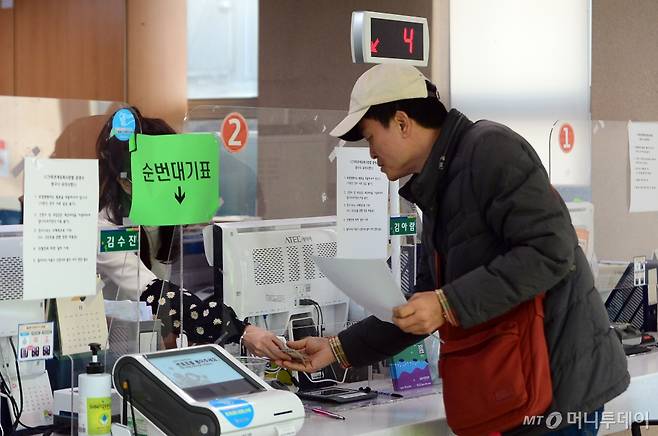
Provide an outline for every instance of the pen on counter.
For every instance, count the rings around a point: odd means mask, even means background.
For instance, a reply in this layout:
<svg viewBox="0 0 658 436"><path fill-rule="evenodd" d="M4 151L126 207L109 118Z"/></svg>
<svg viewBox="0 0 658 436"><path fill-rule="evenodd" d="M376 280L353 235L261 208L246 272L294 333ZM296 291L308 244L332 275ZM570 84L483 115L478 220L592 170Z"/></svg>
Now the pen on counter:
<svg viewBox="0 0 658 436"><path fill-rule="evenodd" d="M315 413L321 415L333 418L336 419L343 420L347 419L345 417L336 413L323 409L319 407L311 407L310 410Z"/></svg>
<svg viewBox="0 0 658 436"><path fill-rule="evenodd" d="M375 393L379 395L385 395L390 396L394 398L403 398L403 395L398 393L394 393L374 390L367 386L365 387L359 387L359 389L357 390L367 393L371 393L369 392Z"/></svg>
<svg viewBox="0 0 658 436"><path fill-rule="evenodd" d="M377 391L373 390L372 392L374 392L378 394L379 395L383 395L390 396L394 398L403 398L403 395L398 393L390 392Z"/></svg>

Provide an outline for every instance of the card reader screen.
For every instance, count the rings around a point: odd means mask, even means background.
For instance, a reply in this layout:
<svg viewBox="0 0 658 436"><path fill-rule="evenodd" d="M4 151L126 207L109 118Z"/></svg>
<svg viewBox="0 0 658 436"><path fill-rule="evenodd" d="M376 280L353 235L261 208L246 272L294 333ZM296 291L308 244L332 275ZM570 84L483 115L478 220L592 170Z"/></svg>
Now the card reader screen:
<svg viewBox="0 0 658 436"><path fill-rule="evenodd" d="M249 381L238 369L215 353L209 350L195 352L175 353L149 357L149 362L153 365L177 386L182 389L194 399L201 401L228 396L257 392L263 389L257 385Z"/></svg>

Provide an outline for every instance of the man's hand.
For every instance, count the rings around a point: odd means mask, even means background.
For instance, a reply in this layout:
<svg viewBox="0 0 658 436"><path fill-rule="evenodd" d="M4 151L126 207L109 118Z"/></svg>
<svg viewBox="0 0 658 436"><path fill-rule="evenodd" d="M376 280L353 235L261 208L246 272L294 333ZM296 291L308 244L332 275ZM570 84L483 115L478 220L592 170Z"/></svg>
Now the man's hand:
<svg viewBox="0 0 658 436"><path fill-rule="evenodd" d="M299 351L307 357L305 363L299 362L293 362L288 354L284 359L274 361L278 365L293 370L305 372L315 372L331 364L336 360L330 347L328 338L320 337L307 337L297 341L287 341L288 347Z"/></svg>
<svg viewBox="0 0 658 436"><path fill-rule="evenodd" d="M393 323L405 332L418 335L423 335L430 334L442 326L445 321L443 311L435 291L420 292L413 295L406 304L397 307L393 309Z"/></svg>
<svg viewBox="0 0 658 436"><path fill-rule="evenodd" d="M287 354L280 349L283 345L277 337L272 333L266 330L253 325L248 325L245 330L242 340L242 342L251 353L257 356L266 357L272 360L279 360L289 358Z"/></svg>

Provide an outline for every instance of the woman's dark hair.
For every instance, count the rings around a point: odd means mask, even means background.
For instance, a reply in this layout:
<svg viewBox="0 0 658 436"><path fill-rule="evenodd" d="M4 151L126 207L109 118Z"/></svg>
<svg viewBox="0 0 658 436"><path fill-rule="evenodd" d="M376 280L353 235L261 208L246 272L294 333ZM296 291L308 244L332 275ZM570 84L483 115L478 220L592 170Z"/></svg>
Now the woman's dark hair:
<svg viewBox="0 0 658 436"><path fill-rule="evenodd" d="M128 216L130 210L131 198L123 189L118 180L123 179L132 180L130 166L130 153L128 149L128 141L121 141L115 135L111 136L113 113L102 129L97 139L96 146L96 152L99 163L99 209L107 211L109 221L117 225L123 225L123 218ZM136 132L151 135L157 135L176 134L175 130L162 119L143 117L136 107L128 107L135 117ZM175 226L161 226L159 230L160 246L155 258L162 262L170 262L178 256L178 244L173 244L176 228ZM140 258L147 268L151 269L150 248L145 232L140 231Z"/></svg>
<svg viewBox="0 0 658 436"><path fill-rule="evenodd" d="M430 82L426 81L428 93L428 97L422 98L405 99L371 106L363 118L371 119L379 121L383 126L387 127L398 110L405 112L410 118L414 119L417 123L426 128L440 128L442 125L447 115L447 111L444 105L439 100L436 87Z"/></svg>

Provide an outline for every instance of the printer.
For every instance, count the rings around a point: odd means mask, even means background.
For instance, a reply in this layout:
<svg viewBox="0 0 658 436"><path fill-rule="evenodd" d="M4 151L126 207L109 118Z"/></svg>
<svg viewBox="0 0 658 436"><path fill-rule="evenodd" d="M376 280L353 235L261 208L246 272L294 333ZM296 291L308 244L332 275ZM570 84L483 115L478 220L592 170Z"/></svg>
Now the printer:
<svg viewBox="0 0 658 436"><path fill-rule="evenodd" d="M305 414L304 408L299 398L291 392L274 389L243 365L220 346L212 344L150 353L125 355L117 360L113 369L113 384L125 402L147 421L150 434L201 436L228 435L273 436L294 435L302 428Z"/></svg>

